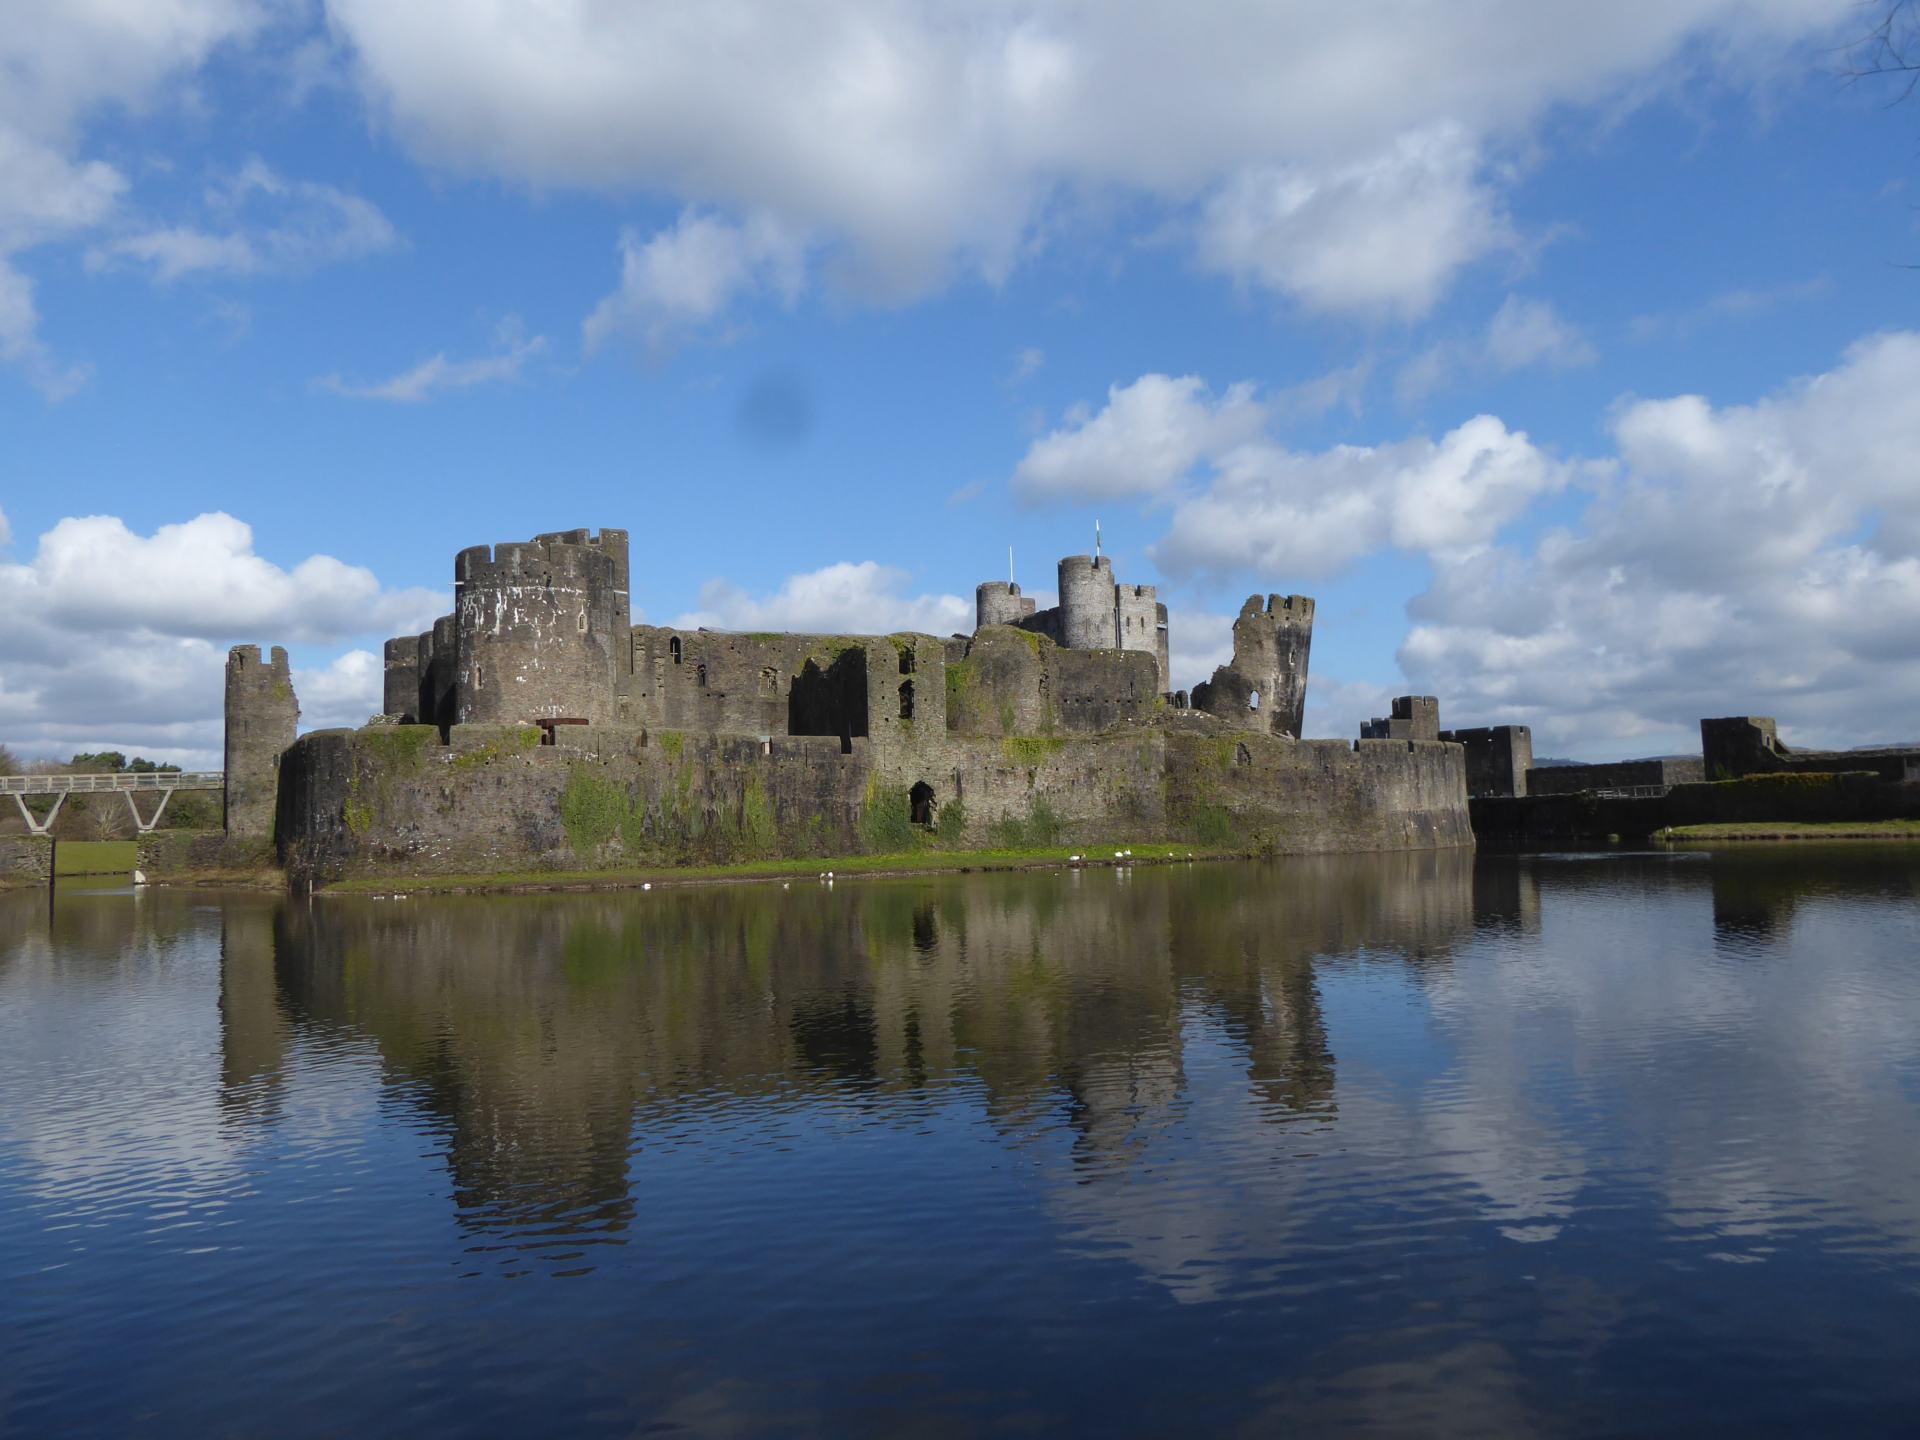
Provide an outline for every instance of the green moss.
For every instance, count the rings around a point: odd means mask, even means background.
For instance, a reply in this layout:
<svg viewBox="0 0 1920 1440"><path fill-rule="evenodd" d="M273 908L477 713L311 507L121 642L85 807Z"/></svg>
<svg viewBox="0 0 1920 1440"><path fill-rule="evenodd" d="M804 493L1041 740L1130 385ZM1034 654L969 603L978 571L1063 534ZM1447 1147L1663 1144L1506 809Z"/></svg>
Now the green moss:
<svg viewBox="0 0 1920 1440"><path fill-rule="evenodd" d="M765 645L779 643L783 638L780 634L773 632L751 632L745 638L754 643Z"/></svg>
<svg viewBox="0 0 1920 1440"><path fill-rule="evenodd" d="M1016 717L1014 705L1011 700L1003 700L999 707L999 717L1003 733L1012 733L1016 727Z"/></svg>
<svg viewBox="0 0 1920 1440"><path fill-rule="evenodd" d="M1014 763L1029 766L1037 766L1061 752L1065 745L1065 740L1044 736L1007 736L1001 740L1001 750L1006 759Z"/></svg>
<svg viewBox="0 0 1920 1440"><path fill-rule="evenodd" d="M750 857L759 858L772 854L778 843L778 834L771 806L763 784L757 775L748 781L743 794L740 827L741 846Z"/></svg>
<svg viewBox="0 0 1920 1440"><path fill-rule="evenodd" d="M375 817L372 806L350 798L344 806L344 818L349 832L356 837L364 836L372 829Z"/></svg>
<svg viewBox="0 0 1920 1440"><path fill-rule="evenodd" d="M1033 654L1037 656L1041 653L1044 637L1038 633L1024 629L1015 629L1014 633L1026 644Z"/></svg>
<svg viewBox="0 0 1920 1440"><path fill-rule="evenodd" d="M622 831L631 803L624 789L582 766L572 767L560 801L561 818L572 850L579 858L587 858Z"/></svg>
<svg viewBox="0 0 1920 1440"><path fill-rule="evenodd" d="M940 844L951 847L957 845L965 834L967 819L964 804L961 800L956 800L939 808L937 813L936 834Z"/></svg>
<svg viewBox="0 0 1920 1440"><path fill-rule="evenodd" d="M996 847L1013 849L1051 846L1059 842L1065 830L1065 825L1046 799L1042 797L1033 802L1025 816L1004 816L990 823L988 829L990 843Z"/></svg>
<svg viewBox="0 0 1920 1440"><path fill-rule="evenodd" d="M359 744L366 753L390 768L411 769L419 767L424 750L439 740L437 729L429 726L378 726L365 728L358 735ZM533 731L534 738L537 744L538 732Z"/></svg>
<svg viewBox="0 0 1920 1440"><path fill-rule="evenodd" d="M294 699L294 692L289 682L285 680L275 680L273 687L273 693L276 699L285 702Z"/></svg>
<svg viewBox="0 0 1920 1440"><path fill-rule="evenodd" d="M1188 815L1188 827L1197 843L1210 846L1228 846L1239 838L1240 826L1234 814L1223 806L1208 804L1194 805Z"/></svg>
<svg viewBox="0 0 1920 1440"><path fill-rule="evenodd" d="M677 759L683 752L685 745L685 737L680 731L659 731L657 737L662 748L668 755Z"/></svg>
<svg viewBox="0 0 1920 1440"><path fill-rule="evenodd" d="M920 843L924 832L912 824L906 797L882 788L878 775L869 777L861 806L858 828L863 846L869 853L900 853L914 848Z"/></svg>

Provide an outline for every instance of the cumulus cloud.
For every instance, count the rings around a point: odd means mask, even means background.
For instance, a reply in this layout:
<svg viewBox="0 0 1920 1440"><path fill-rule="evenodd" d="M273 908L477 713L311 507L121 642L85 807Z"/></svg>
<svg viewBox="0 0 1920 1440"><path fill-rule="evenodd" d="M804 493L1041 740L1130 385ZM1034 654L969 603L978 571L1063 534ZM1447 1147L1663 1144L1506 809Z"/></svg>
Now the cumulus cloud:
<svg viewBox="0 0 1920 1440"><path fill-rule="evenodd" d="M1027 502L1139 497L1162 493L1181 481L1203 456L1221 453L1260 432L1267 417L1250 384L1235 384L1215 400L1200 377L1147 374L1128 385L1110 387L1107 403L1098 413L1081 408L1069 413L1064 424L1033 444L1014 472L1014 493Z"/></svg>
<svg viewBox="0 0 1920 1440"><path fill-rule="evenodd" d="M673 622L676 627L763 631L872 634L912 631L941 635L971 631L974 619L973 603L951 594L905 594L909 576L903 571L871 561L839 563L788 578L776 593L756 598L730 582L716 579L702 586L697 610L681 615Z"/></svg>
<svg viewBox="0 0 1920 1440"><path fill-rule="evenodd" d="M380 400L395 403L418 404L444 393L488 384L518 381L527 362L543 354L547 348L546 338L537 336L527 340L512 339L497 353L466 360L451 360L442 351L385 381L368 384L354 384L332 374L316 380L316 387L347 398Z"/></svg>
<svg viewBox="0 0 1920 1440"><path fill-rule="evenodd" d="M1616 457L1592 473L1595 496L1577 526L1552 529L1534 544L1437 558L1433 586L1413 604L1415 624L1399 651L1401 667L1416 687L1438 693L1462 722L1512 719L1534 724L1537 748L1628 750L1680 743L1705 713L1775 713L1790 737L1825 744L1920 738L1912 719L1920 694L1920 494L1911 481L1920 420L1906 400L1920 383L1920 335L1898 332L1861 341L1827 374L1796 382L1754 404L1717 407L1699 395L1627 402L1612 417Z"/></svg>
<svg viewBox="0 0 1920 1440"><path fill-rule="evenodd" d="M85 381L85 367L61 364L41 336L31 286L11 259L30 247L73 236L108 222L122 200L128 181L112 164L81 154L85 120L108 106L135 111L155 104L171 84L203 63L219 47L252 34L266 21L266 7L255 0L159 0L145 5L91 0L83 3L11 7L0 37L0 199L0 363L17 369L51 398L60 398Z"/></svg>
<svg viewBox="0 0 1920 1440"><path fill-rule="evenodd" d="M111 516L65 518L40 537L31 559L0 563L0 611L9 617L0 635L0 738L23 754L63 757L79 748L116 748L187 764L219 762L225 648L234 643L338 643L358 635L381 636L423 628L445 605L432 591L383 589L369 570L315 555L286 570L253 553L251 528L229 516L212 513L141 536ZM360 723L379 706L378 661L364 651L350 652L321 669L296 673L306 725Z"/></svg>
<svg viewBox="0 0 1920 1440"><path fill-rule="evenodd" d="M1383 546L1422 552L1484 545L1540 496L1566 484L1568 470L1493 416L1476 417L1436 441L1421 436L1383 447L1342 446L1320 453L1293 452L1271 435L1271 421L1290 407L1263 403L1250 383L1234 384L1215 397L1201 378L1152 375L1110 390L1106 407L1072 412L1067 423L1034 443L1013 474L1015 492L1030 500L1159 497L1174 502L1173 522L1151 557L1164 573L1177 576L1245 571L1322 577Z"/></svg>
<svg viewBox="0 0 1920 1440"><path fill-rule="evenodd" d="M1500 155L1522 148L1554 107L1628 103L1713 73L1737 78L1783 61L1794 40L1831 36L1852 0L1624 0L1606 7L1540 6L1536 0L1491 0L1468 9L1409 0L1372 5L1279 5L1211 0L1175 7L1138 0L1082 5L986 0L970 5L806 0L775 6L696 2L613 7L594 0L553 0L534 13L494 0L326 0L328 18L365 93L400 140L427 161L533 183L661 192L705 212L761 217L847 252L839 273L852 288L898 298L968 270L995 282L1083 195L1139 200L1190 233L1201 264L1318 309L1418 315L1463 267L1510 242Z"/></svg>
<svg viewBox="0 0 1920 1440"><path fill-rule="evenodd" d="M1482 178L1483 162L1472 142L1455 125L1404 137L1388 150L1346 166L1321 169L1297 165L1246 169L1224 185L1205 206L1199 223L1198 254L1203 266L1289 296L1314 310L1376 312L1416 318L1431 308L1459 269L1515 238L1498 195Z"/></svg>
<svg viewBox="0 0 1920 1440"><path fill-rule="evenodd" d="M1426 349L1403 369L1395 386L1402 403L1412 403L1447 386L1477 375L1509 373L1538 366L1564 370L1589 365L1598 358L1597 351L1579 329L1564 319L1549 302L1509 295L1491 318L1484 333L1470 341L1443 341Z"/></svg>
<svg viewBox="0 0 1920 1440"><path fill-rule="evenodd" d="M645 238L631 229L620 237L621 277L618 289L601 301L583 324L583 342L590 353L615 335L628 335L656 354L670 347L675 340L713 320L746 293L774 293L791 304L804 282L804 248L798 237L765 216L742 225L689 209L671 226Z"/></svg>
<svg viewBox="0 0 1920 1440"><path fill-rule="evenodd" d="M85 258L89 269L101 270L129 264L149 266L156 280L166 284L200 272L246 276L305 272L323 265L359 259L397 246L400 237L383 213L369 201L321 182L285 179L257 158L207 189L203 202L216 230L181 224L141 229L92 245Z"/></svg>

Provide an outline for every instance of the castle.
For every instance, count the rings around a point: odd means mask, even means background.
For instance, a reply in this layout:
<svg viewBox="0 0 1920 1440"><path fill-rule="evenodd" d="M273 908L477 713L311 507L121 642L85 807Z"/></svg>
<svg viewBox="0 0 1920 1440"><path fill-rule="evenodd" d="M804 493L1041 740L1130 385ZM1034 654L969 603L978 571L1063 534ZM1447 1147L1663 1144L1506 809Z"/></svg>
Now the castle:
<svg viewBox="0 0 1920 1440"><path fill-rule="evenodd" d="M1108 556L1071 556L1059 562L1059 605L1043 612L1010 581L980 584L972 635L740 633L631 624L628 532L577 529L457 553L451 611L425 632L385 643L384 714L363 729L295 735L297 713L279 650L263 665L255 647L238 647L228 663L229 785L255 835L271 834L288 866L315 879L388 868L487 871L967 845L1170 839L1267 850L1399 849L1470 843L1462 751L1434 740L1301 741L1314 603L1305 596L1250 596L1233 626L1233 658L1189 694L1170 687L1168 612L1151 587L1118 583Z"/></svg>

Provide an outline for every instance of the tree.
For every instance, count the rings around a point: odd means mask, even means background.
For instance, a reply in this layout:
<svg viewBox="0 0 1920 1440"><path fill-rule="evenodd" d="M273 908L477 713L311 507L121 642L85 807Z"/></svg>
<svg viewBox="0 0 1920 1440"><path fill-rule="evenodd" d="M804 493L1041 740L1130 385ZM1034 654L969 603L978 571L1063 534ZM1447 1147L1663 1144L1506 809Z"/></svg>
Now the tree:
<svg viewBox="0 0 1920 1440"><path fill-rule="evenodd" d="M0 776L7 776L20 774L21 768L18 759L7 745L0 744Z"/></svg>
<svg viewBox="0 0 1920 1440"><path fill-rule="evenodd" d="M1884 76L1904 77L1905 82L1897 99L1906 99L1920 83L1920 0L1871 0L1869 11L1873 24L1852 44L1847 74L1850 79Z"/></svg>

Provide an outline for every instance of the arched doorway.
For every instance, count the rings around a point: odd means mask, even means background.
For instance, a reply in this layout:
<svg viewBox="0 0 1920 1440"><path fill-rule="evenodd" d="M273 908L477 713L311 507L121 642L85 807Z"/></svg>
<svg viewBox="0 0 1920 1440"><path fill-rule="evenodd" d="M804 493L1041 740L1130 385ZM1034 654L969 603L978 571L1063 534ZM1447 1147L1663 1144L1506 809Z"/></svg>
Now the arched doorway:
<svg viewBox="0 0 1920 1440"><path fill-rule="evenodd" d="M913 824L928 828L934 827L936 806L933 788L925 781L915 782L909 792L910 818Z"/></svg>

